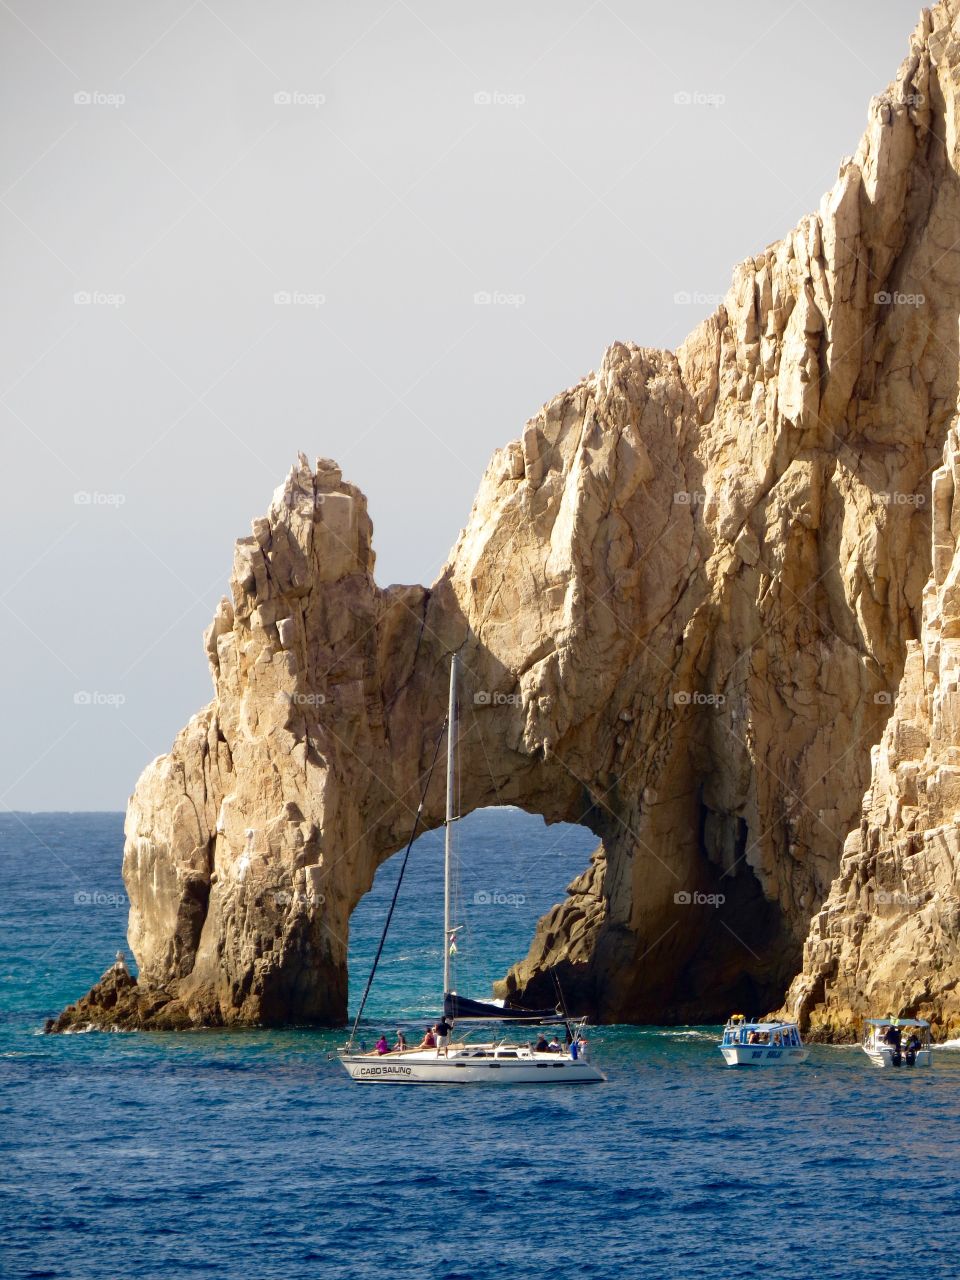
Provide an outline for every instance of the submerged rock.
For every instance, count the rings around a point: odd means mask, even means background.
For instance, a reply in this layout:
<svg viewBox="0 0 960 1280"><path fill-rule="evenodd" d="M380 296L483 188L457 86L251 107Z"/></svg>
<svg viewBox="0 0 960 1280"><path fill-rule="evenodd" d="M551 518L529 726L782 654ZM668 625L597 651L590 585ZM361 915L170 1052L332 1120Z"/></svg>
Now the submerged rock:
<svg viewBox="0 0 960 1280"><path fill-rule="evenodd" d="M553 1003L555 973L571 1006L606 1021L693 1022L777 1004L800 964L811 919L825 950L808 941L804 975L794 993L807 1021L849 1020L861 1006L831 985L847 972L881 1004L900 990L874 950L841 943L859 926L848 858L830 891L871 775L871 756L897 697L895 789L921 843L946 877L957 864L951 834L922 841L922 823L960 796L960 756L937 755L938 809L915 802L908 767L927 751L927 722L904 703L934 693L942 668L917 668L931 555L930 482L957 406L960 297L957 1L947 0L923 15L895 83L870 104L866 135L822 203L785 238L739 266L724 304L673 353L614 343L593 373L546 405L488 465L468 522L434 586L377 587L366 500L330 460L299 461L236 552L230 590L205 637L216 697L141 776L127 813L124 871L139 981L104 980L59 1019L139 1026L341 1022L346 1015L348 918L382 861L406 842L443 723L450 651L463 658L462 808L503 803L590 828L601 841L589 867L539 925L529 955L500 983L500 993L532 1004ZM932 927L923 998L933 1007L960 977L944 914ZM945 608L956 534L952 515L933 519L937 609ZM424 799L425 826L442 821L443 780L438 769ZM953 730L952 702L937 702L945 742Z"/></svg>

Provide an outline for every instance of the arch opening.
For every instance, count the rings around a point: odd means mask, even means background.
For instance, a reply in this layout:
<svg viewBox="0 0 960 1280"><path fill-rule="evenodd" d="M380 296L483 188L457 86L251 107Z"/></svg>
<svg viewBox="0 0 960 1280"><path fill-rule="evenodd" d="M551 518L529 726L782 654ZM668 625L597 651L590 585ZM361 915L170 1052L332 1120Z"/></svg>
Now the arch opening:
<svg viewBox="0 0 960 1280"><path fill-rule="evenodd" d="M454 841L452 911L453 923L460 926L451 966L451 987L461 994L489 1000L493 986L528 949L538 921L566 897L566 886L584 871L597 844L596 835L585 827L570 823L551 823L511 805L475 809L457 822ZM395 1020L397 1026L435 1020L442 1007L443 945L443 828L421 834L414 844L394 917L364 1014L365 1025ZM348 961L349 1011L352 1019L361 999L404 856L401 850L380 864L371 889L360 899L350 918Z"/></svg>

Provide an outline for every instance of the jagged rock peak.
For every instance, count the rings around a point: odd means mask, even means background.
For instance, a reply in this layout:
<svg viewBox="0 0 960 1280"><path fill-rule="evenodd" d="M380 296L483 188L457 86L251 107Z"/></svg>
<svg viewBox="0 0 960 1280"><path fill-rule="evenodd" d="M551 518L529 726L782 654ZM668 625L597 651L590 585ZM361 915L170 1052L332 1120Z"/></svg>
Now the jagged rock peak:
<svg viewBox="0 0 960 1280"><path fill-rule="evenodd" d="M382 861L405 843L443 721L449 653L459 651L464 666L463 808L504 802L591 828L601 842L588 867L538 927L530 952L502 981L501 992L536 1004L554 1000L554 970L572 1006L606 1020L700 1021L779 1002L806 955L804 975L791 997L811 1023L855 1017L860 1005L836 994L832 973L854 973L863 992L914 998L885 984L869 926L848 948L851 842L863 792L904 787L899 816L875 824L889 839L911 809L940 828L955 760L940 753L922 805L909 788L909 768L926 750L917 679L930 699L929 726L951 724L950 681L917 667L916 637L942 635L927 609L952 612L944 480L934 510L935 589L923 591L931 570L930 473L938 467L958 398L960 41L955 0L924 11L894 84L871 102L864 138L817 209L780 241L738 266L725 301L673 354L615 342L594 372L544 406L488 466L467 524L434 585L377 587L366 502L332 462L299 460L248 538L238 541L230 590L205 636L216 696L142 776L128 807L124 867L139 982L107 1011L96 993L61 1018L141 1025L341 1021L345 1015L348 917ZM953 1017L945 992L960 975L954 961L925 973L927 1003ZM440 823L444 796L436 777L425 799L425 824ZM941 834L929 843L946 870L953 848ZM902 676L894 735L880 742Z"/></svg>

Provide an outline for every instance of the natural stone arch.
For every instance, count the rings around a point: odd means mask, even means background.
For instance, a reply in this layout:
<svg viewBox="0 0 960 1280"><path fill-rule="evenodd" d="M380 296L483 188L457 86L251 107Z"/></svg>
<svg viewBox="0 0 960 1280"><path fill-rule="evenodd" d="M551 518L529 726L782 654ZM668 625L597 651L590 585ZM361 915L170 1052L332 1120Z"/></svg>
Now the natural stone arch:
<svg viewBox="0 0 960 1280"><path fill-rule="evenodd" d="M503 798L545 816L576 820L585 810L604 847L577 893L542 925L530 957L506 981L520 998L537 995L548 962L564 964L577 1001L604 1019L687 1020L781 991L838 867L911 641L920 633L922 589L930 570L929 480L957 403L957 324L960 311L954 73L960 61L953 0L924 15L894 86L871 103L867 133L819 208L782 241L739 266L724 304L673 353L614 343L596 371L546 405L515 442L494 454L465 529L434 586L377 588L365 500L330 461L299 462L250 537L238 543L231 591L207 635L216 699L143 774L128 811L125 874L141 981L106 1015L100 995L66 1016L165 1025L187 1022L340 1021L345 1013L344 939L350 912L381 861L402 845L444 713L448 653L457 649L477 686L515 698L478 708ZM465 809L489 802L487 765L466 753ZM731 913L674 903L675 892L725 892ZM439 790L426 801L428 824L442 815Z"/></svg>

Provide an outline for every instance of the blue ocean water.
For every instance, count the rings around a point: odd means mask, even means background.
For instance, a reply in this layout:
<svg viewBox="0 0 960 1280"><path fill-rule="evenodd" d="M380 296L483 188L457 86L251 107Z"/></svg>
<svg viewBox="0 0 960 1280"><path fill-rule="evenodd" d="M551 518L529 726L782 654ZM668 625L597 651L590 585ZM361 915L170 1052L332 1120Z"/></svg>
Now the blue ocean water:
<svg viewBox="0 0 960 1280"><path fill-rule="evenodd" d="M771 1270L799 1277L882 1276L895 1267L911 1274L953 1278L960 1270L960 1052L944 1048L929 1073L877 1073L855 1049L814 1047L809 1063L781 1073L726 1069L715 1048L717 1028L601 1028L590 1035L595 1057L609 1073L607 1085L573 1089L383 1089L355 1086L329 1054L343 1035L307 1030L38 1036L43 1019L86 989L125 942L121 815L0 815L0 946L3 958L0 1043L0 1276L75 1280L208 1276L256 1280L425 1274L450 1280L567 1274L589 1277L740 1277ZM457 983L476 994L526 949L535 918L585 864L593 838L578 828L550 828L518 812L486 811L463 821L460 838L463 937ZM430 834L415 849L370 1007L369 1032L435 1015L441 975L439 836ZM399 867L395 857L355 913L351 952L353 1002L362 983Z"/></svg>

